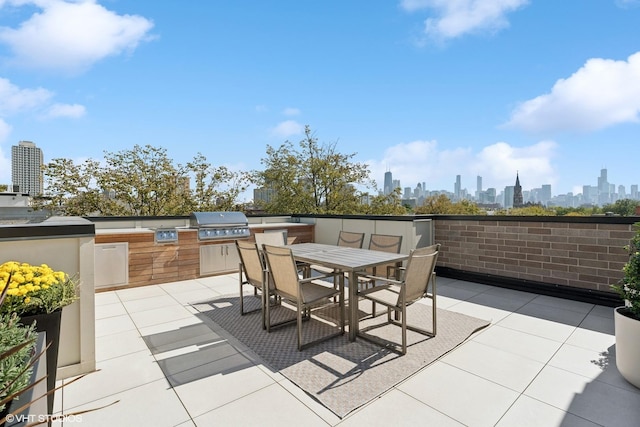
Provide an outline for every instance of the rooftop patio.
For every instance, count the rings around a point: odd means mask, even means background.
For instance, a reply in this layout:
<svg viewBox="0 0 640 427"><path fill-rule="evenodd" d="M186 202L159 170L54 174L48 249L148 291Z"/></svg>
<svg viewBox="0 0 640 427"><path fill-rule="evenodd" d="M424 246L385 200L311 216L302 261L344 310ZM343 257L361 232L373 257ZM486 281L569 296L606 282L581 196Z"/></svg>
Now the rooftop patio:
<svg viewBox="0 0 640 427"><path fill-rule="evenodd" d="M271 370L250 350L204 316L194 306L222 295L238 294L237 273L100 293L95 295L97 371L60 390L56 396L56 410L68 413L120 401L116 405L81 415L83 425L106 426L316 425L320 426L401 425L474 426L636 426L640 415L640 392L621 377L615 368L613 308L447 278L438 278L438 304L441 308L492 321L489 327L475 334L458 348L343 419L339 418L280 374ZM177 374L190 379L177 386L161 367L173 359L171 376ZM206 360L197 355L203 350L208 350Z"/></svg>

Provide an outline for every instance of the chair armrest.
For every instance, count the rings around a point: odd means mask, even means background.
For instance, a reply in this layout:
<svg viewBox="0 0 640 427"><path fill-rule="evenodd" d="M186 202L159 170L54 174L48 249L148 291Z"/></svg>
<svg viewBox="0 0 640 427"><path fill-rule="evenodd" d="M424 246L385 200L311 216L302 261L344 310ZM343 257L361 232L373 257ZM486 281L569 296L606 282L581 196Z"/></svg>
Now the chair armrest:
<svg viewBox="0 0 640 427"><path fill-rule="evenodd" d="M404 284L401 281L384 277L379 276L367 275L358 275L358 279L363 278L374 281L374 282L379 281L395 284L400 285Z"/></svg>
<svg viewBox="0 0 640 427"><path fill-rule="evenodd" d="M342 273L327 273L329 274L324 274L319 276L315 276L301 279L299 279L299 283L306 283L310 282L314 280L318 280L332 277L336 278L335 277Z"/></svg>

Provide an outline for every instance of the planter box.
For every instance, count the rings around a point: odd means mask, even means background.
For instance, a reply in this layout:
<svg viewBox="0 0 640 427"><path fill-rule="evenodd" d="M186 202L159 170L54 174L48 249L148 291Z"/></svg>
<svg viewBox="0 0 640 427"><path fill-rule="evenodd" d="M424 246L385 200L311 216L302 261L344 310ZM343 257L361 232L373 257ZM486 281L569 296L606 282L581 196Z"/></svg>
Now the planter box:
<svg viewBox="0 0 640 427"><path fill-rule="evenodd" d="M44 421L48 420L47 398L41 398L19 413L8 418L5 427L19 427L26 426L35 422ZM20 407L38 397L47 393L47 385L46 381L42 381L33 388L21 395L19 399L12 402L9 406L8 413ZM47 375L47 371L46 352L34 365L30 381L31 384ZM35 350L35 354L38 354L44 350L45 344L46 333L42 332L38 334L38 336Z"/></svg>
<svg viewBox="0 0 640 427"><path fill-rule="evenodd" d="M616 364L619 371L624 378L636 387L640 388L640 321L624 314L629 311L625 306L615 308L615 315L616 357Z"/></svg>

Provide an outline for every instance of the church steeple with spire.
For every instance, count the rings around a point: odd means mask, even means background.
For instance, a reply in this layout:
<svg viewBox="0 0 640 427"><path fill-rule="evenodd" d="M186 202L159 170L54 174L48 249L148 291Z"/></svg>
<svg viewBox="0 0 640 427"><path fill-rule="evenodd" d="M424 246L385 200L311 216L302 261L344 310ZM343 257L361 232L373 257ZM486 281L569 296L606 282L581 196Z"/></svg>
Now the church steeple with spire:
<svg viewBox="0 0 640 427"><path fill-rule="evenodd" d="M523 199L522 188L520 184L518 172L517 171L515 186L514 185L513 207L515 208L524 206L523 205Z"/></svg>

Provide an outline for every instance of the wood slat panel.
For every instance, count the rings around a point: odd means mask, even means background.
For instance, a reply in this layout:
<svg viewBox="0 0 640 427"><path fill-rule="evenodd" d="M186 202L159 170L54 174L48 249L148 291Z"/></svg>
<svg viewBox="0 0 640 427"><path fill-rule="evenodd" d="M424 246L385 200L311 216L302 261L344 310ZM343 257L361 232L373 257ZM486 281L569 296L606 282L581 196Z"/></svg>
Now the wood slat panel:
<svg viewBox="0 0 640 427"><path fill-rule="evenodd" d="M173 281L194 279L200 276L200 246L207 245L229 243L233 243L233 240L220 240L201 242L198 239L196 230L187 229L178 231L178 242L167 244L155 244L154 233L148 232L141 232L102 234L95 235L95 244L127 242L129 247L128 260L128 270L129 280L128 285L124 286L101 288L98 292L117 289L164 283ZM291 227L287 227L289 240L293 240L297 243L313 242L314 225L298 225ZM252 227L252 233L265 231L273 227L257 228Z"/></svg>

